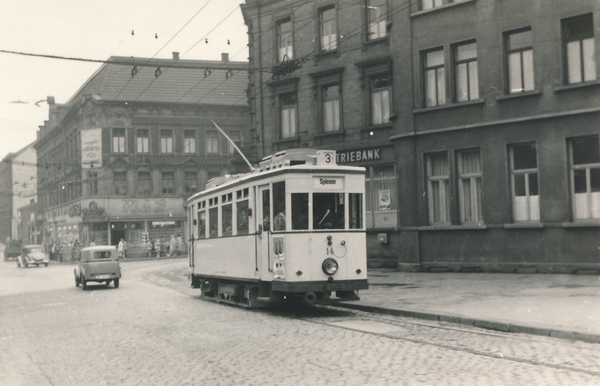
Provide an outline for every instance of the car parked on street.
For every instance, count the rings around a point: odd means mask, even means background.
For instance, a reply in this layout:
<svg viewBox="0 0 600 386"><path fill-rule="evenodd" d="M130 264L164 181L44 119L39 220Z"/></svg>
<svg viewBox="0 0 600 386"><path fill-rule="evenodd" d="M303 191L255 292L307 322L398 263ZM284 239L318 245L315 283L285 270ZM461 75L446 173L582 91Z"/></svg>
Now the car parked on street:
<svg viewBox="0 0 600 386"><path fill-rule="evenodd" d="M93 246L82 248L80 260L74 271L75 284L78 288L81 284L82 289L86 291L89 282L105 283L107 286L113 281L114 287L118 289L121 276L121 270L119 261L117 248L113 246Z"/></svg>
<svg viewBox="0 0 600 386"><path fill-rule="evenodd" d="M41 265L45 265L47 267L49 263L49 257L42 245L26 245L21 248L21 252L17 259L18 267L22 267L27 268L31 265L35 265L37 267Z"/></svg>
<svg viewBox="0 0 600 386"><path fill-rule="evenodd" d="M4 255L4 259L5 261L9 259L10 258L17 258L21 255L22 249L22 242L19 240L10 240L6 246L5 245Z"/></svg>

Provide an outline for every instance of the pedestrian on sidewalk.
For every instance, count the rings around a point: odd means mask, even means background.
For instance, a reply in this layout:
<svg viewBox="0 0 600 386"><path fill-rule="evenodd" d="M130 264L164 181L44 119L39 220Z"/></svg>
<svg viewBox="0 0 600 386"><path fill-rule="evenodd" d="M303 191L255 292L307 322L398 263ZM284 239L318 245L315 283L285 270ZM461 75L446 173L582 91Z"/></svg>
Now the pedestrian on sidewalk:
<svg viewBox="0 0 600 386"><path fill-rule="evenodd" d="M124 248L123 243L124 239L123 241L122 237L118 244L118 256L119 258L123 258L124 256Z"/></svg>
<svg viewBox="0 0 600 386"><path fill-rule="evenodd" d="M127 259L126 254L127 256L128 245L126 240L123 240L123 256L126 261Z"/></svg>

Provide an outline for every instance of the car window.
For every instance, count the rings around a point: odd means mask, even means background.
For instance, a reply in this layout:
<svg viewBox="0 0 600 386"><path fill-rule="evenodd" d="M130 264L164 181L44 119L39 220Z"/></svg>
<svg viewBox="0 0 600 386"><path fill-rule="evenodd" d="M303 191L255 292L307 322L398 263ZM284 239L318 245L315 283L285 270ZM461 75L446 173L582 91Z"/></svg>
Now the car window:
<svg viewBox="0 0 600 386"><path fill-rule="evenodd" d="M95 260L96 259L106 259L111 257L111 252L109 251L96 251L93 256Z"/></svg>
<svg viewBox="0 0 600 386"><path fill-rule="evenodd" d="M40 246L39 248L31 248L26 250L31 253L38 252L43 252L43 250Z"/></svg>

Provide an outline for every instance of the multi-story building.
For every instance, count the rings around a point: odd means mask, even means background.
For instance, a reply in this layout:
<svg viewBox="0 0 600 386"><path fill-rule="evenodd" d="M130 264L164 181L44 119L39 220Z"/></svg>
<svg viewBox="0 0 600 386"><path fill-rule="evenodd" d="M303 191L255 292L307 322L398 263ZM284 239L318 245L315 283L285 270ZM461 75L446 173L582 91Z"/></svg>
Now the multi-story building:
<svg viewBox="0 0 600 386"><path fill-rule="evenodd" d="M37 191L36 187L37 183L36 153L33 142L18 151L14 153L10 153L4 158L0 164L0 241L4 242L7 238L18 239L24 236L20 233L18 211L20 207L30 204L31 200L37 201Z"/></svg>
<svg viewBox="0 0 600 386"><path fill-rule="evenodd" d="M600 90L598 55L599 49L600 3L583 0L566 1L432 0L397 2L383 0L311 1L274 1L247 0L243 10L249 30L251 67L273 67L274 78L255 72L251 77L250 107L262 140L257 142L258 154L291 147L317 147L338 150L338 161L367 167L368 254L371 265L394 265L407 270L468 270L559 272L598 269L598 239L600 235Z"/></svg>
<svg viewBox="0 0 600 386"><path fill-rule="evenodd" d="M230 62L226 53L221 61L180 60L176 52L172 59L158 59L111 57L77 92L65 105L57 104L49 97L49 119L40 129L37 142L40 209L44 217L44 238L46 243L59 242L64 245L117 244L122 238L128 242L129 253L145 253L151 241L164 246L173 235L185 241L186 223L185 200L213 177L235 172L239 164L233 148L212 124L213 119L240 146L249 135L246 92L248 63Z"/></svg>

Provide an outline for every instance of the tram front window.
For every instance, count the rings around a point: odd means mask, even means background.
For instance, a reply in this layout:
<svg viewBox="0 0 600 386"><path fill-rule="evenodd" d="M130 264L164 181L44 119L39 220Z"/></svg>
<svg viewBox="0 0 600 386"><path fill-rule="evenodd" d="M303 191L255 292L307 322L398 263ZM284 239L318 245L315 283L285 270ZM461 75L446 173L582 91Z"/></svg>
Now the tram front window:
<svg viewBox="0 0 600 386"><path fill-rule="evenodd" d="M292 230L308 230L308 226L309 222L308 217L308 197L309 199L308 193L291 193L292 213Z"/></svg>
<svg viewBox="0 0 600 386"><path fill-rule="evenodd" d="M345 224L344 217L345 210L344 207L344 193L313 193L313 229L344 229Z"/></svg>

